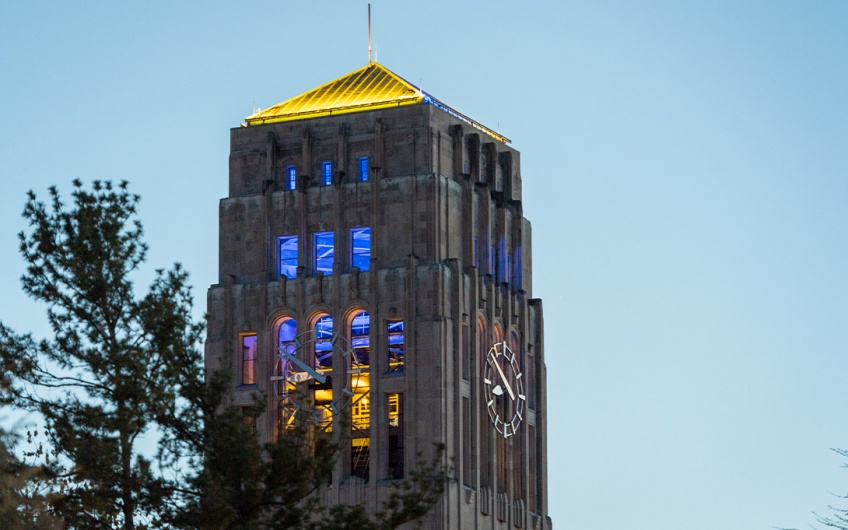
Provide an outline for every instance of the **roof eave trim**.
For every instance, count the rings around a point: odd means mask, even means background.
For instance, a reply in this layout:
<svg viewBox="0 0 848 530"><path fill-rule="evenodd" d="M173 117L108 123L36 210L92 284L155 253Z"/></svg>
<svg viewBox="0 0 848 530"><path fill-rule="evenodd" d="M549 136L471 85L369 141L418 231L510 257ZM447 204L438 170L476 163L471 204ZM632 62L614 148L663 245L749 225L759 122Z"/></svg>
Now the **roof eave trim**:
<svg viewBox="0 0 848 530"><path fill-rule="evenodd" d="M431 104L453 116L467 123L473 127L486 134L503 143L511 143L510 139L459 112L435 98L425 93L424 102Z"/></svg>

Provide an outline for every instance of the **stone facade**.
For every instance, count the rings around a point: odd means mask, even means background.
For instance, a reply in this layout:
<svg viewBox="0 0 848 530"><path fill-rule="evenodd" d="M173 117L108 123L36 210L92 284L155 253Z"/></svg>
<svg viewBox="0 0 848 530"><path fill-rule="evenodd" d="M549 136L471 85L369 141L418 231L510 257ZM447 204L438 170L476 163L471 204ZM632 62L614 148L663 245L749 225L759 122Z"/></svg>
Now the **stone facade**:
<svg viewBox="0 0 848 530"><path fill-rule="evenodd" d="M347 347L333 349L333 363L322 371L314 356L304 362L338 381L328 392L341 405L349 387L361 423L337 462L332 486L322 492L327 502L361 503L376 508L394 479L413 468L417 454L432 455L435 442L444 444L452 470L446 493L425 521L424 529L475 529L550 528L547 491L546 398L542 303L532 297L531 228L522 211L519 152L433 104L407 106L232 129L228 196L220 201L219 280L208 291L207 369L228 365L234 374L232 403L249 407L256 391L268 395L268 406L256 419L260 437L267 442L285 425L286 410L279 395L286 382L279 353L286 321L301 335L319 341L315 326L320 316L332 316L333 331ZM494 428L487 404L484 369L491 346L507 342L519 366L526 405L513 427ZM351 229L370 227L368 265L353 266ZM317 270L315 234L332 232L331 269ZM295 272L281 275L281 237L298 236L289 264ZM358 373L345 353L365 344L367 367ZM364 310L370 323L363 337L353 337L352 322ZM342 441L342 423L337 416L324 422ZM396 347L398 322L402 328L401 361L388 351ZM331 183L324 181L325 161L332 165ZM299 383L299 388L313 388L314 380ZM349 377L366 383L352 389ZM367 181L359 172L365 158Z"/></svg>

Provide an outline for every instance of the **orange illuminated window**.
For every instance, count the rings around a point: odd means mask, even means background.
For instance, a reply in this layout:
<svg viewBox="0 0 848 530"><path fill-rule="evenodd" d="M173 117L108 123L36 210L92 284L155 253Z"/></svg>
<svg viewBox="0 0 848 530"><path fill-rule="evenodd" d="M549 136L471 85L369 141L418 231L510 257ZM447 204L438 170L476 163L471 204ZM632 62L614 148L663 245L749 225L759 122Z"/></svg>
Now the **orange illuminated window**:
<svg viewBox="0 0 848 530"><path fill-rule="evenodd" d="M249 385L255 384L256 350L257 342L257 338L256 334L247 334L241 336L242 356L242 385Z"/></svg>

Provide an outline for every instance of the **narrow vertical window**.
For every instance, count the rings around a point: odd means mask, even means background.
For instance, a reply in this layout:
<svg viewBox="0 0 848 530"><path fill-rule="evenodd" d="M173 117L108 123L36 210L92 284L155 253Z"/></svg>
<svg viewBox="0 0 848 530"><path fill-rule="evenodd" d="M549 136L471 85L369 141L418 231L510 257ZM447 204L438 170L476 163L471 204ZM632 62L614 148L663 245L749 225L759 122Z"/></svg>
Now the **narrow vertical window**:
<svg viewBox="0 0 848 530"><path fill-rule="evenodd" d="M397 393L388 394L387 403L389 431L388 450L388 479L402 479L404 476L404 447L403 394Z"/></svg>
<svg viewBox="0 0 848 530"><path fill-rule="evenodd" d="M463 322L461 326L461 338L462 342L461 347L461 369L462 377L465 381L470 380L471 368L472 363L471 358L473 353L471 350L471 340L469 327L467 323Z"/></svg>
<svg viewBox="0 0 848 530"><path fill-rule="evenodd" d="M520 245L514 250L513 269L514 267L513 278L513 282L516 289L522 289L523 280L522 261L522 249Z"/></svg>
<svg viewBox="0 0 848 530"><path fill-rule="evenodd" d="M286 171L286 177L285 186L286 190L296 190L296 166L287 166Z"/></svg>
<svg viewBox="0 0 848 530"><path fill-rule="evenodd" d="M472 263L475 268L479 267L479 261L478 248L479 242L477 237L473 238L472 259Z"/></svg>
<svg viewBox="0 0 848 530"><path fill-rule="evenodd" d="M479 454L480 458L480 486L490 488L493 486L492 468L494 459L493 450L492 431L489 421L487 414L476 414L479 422L480 442ZM485 320L478 317L477 328L477 336L478 360L485 359L491 345Z"/></svg>
<svg viewBox="0 0 848 530"><path fill-rule="evenodd" d="M488 274L494 276L495 274L495 246L490 246L489 251Z"/></svg>
<svg viewBox="0 0 848 530"><path fill-rule="evenodd" d="M296 278L296 274L298 262L298 236L284 236L278 238L279 256L279 274L281 277Z"/></svg>
<svg viewBox="0 0 848 530"><path fill-rule="evenodd" d="M332 178L333 174L332 162L326 161L322 163L322 186L331 186L333 182Z"/></svg>
<svg viewBox="0 0 848 530"><path fill-rule="evenodd" d="M314 330L314 349L314 365L315 369L320 371L332 369L333 335L333 318L328 315L323 315L316 323Z"/></svg>
<svg viewBox="0 0 848 530"><path fill-rule="evenodd" d="M464 485L474 488L476 479L473 461L473 435L470 399L464 395L462 398L462 435L463 439L462 448L462 481Z"/></svg>
<svg viewBox="0 0 848 530"><path fill-rule="evenodd" d="M350 359L350 388L352 392L351 437L351 476L360 478L367 481L369 477L370 461L370 361L370 315L362 310L354 315L350 324L350 340L353 350L353 354Z"/></svg>
<svg viewBox="0 0 848 530"><path fill-rule="evenodd" d="M351 246L351 265L358 268L361 271L367 271L370 269L371 247L371 232L370 227L355 228L350 230Z"/></svg>
<svg viewBox="0 0 848 530"><path fill-rule="evenodd" d="M293 429L295 425L295 416L297 407L292 397L296 395L296 382L298 378L295 374L301 370L291 358L300 358L304 353L298 351L296 338L297 334L297 325L295 319L287 318L280 323L278 331L277 352L277 361L273 380L275 393L280 399L278 414L279 428L284 429Z"/></svg>
<svg viewBox="0 0 848 530"><path fill-rule="evenodd" d="M509 283L509 267L510 259L507 251L505 238L503 236L499 242L497 253L498 281L500 283Z"/></svg>
<svg viewBox="0 0 848 530"><path fill-rule="evenodd" d="M242 385L249 385L255 384L256 349L257 343L257 338L256 334L247 334L241 336L242 354Z"/></svg>
<svg viewBox="0 0 848 530"><path fill-rule="evenodd" d="M511 447L507 446L507 452L511 453L513 493L513 498L518 499L526 500L527 496L526 491L526 472L525 465L527 454L526 427L526 422L522 421L517 428ZM525 357L525 351L521 337L517 331L513 329L509 333L508 338L509 342L509 346L514 356L518 361L518 366L521 373L524 373ZM519 399L526 399L519 394Z"/></svg>
<svg viewBox="0 0 848 530"><path fill-rule="evenodd" d="M359 181L365 182L369 180L369 166L368 157L360 157L358 160L358 166L359 172L358 177Z"/></svg>
<svg viewBox="0 0 848 530"><path fill-rule="evenodd" d="M351 343L356 357L354 361L356 365L353 369L367 369L370 365L370 317L369 313L363 311L356 314L351 322Z"/></svg>
<svg viewBox="0 0 848 530"><path fill-rule="evenodd" d="M536 410L536 383L535 385L536 378L535 373L536 369L535 364L535 357L532 355L528 355L526 359L526 368L525 366L527 381L529 382L528 395L528 408ZM532 353L532 345L530 350Z"/></svg>
<svg viewBox="0 0 848 530"><path fill-rule="evenodd" d="M256 434L257 428L257 420L258 412L256 406L242 406L241 411L243 424L249 429L251 433Z"/></svg>
<svg viewBox="0 0 848 530"><path fill-rule="evenodd" d="M541 513L538 491L538 479L539 475L537 467L538 463L537 454L537 448L536 431L535 426L529 425L528 431L529 445L529 475L528 479L529 491L529 496L528 503L530 511L535 514Z"/></svg>
<svg viewBox="0 0 848 530"><path fill-rule="evenodd" d="M388 360L389 373L404 373L405 348L404 325L403 320L389 320L387 324Z"/></svg>
<svg viewBox="0 0 848 530"><path fill-rule="evenodd" d="M314 268L316 272L320 271L326 275L330 275L333 271L334 251L334 234L331 230L330 232L319 232L314 234L314 251L315 255L314 264Z"/></svg>
<svg viewBox="0 0 848 530"><path fill-rule="evenodd" d="M354 401L351 406L352 412L351 464L351 477L357 477L367 481L369 476L370 462L370 438L368 425L370 421L370 403L369 394L360 395L358 400Z"/></svg>
<svg viewBox="0 0 848 530"><path fill-rule="evenodd" d="M325 378L324 382L313 380L300 384L299 391L307 390L311 394L319 425L323 431L328 432L332 431L332 418L334 410L333 399L333 381L332 383L334 340L334 319L325 313L316 320L313 329L313 362L314 370ZM315 450L317 456L325 449L316 445Z"/></svg>

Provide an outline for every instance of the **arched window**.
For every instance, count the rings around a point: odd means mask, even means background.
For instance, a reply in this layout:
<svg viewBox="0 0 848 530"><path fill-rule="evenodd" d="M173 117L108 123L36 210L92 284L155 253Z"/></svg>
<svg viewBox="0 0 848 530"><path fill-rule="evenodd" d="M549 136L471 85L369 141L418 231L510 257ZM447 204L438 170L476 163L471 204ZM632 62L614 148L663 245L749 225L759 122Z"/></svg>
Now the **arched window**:
<svg viewBox="0 0 848 530"><path fill-rule="evenodd" d="M292 318L287 318L279 324L277 332L277 361L275 371L276 378L275 385L275 389L278 397L294 391L294 373L300 371L296 365L288 359L299 354L296 347L296 320ZM290 386L285 389L285 385Z"/></svg>
<svg viewBox="0 0 848 530"><path fill-rule="evenodd" d="M357 477L367 481L369 477L370 461L370 419L371 415L370 376L370 315L364 311L354 312L350 322L350 339L352 350L350 365L351 389L353 393L351 400L351 462L350 473L352 477Z"/></svg>
<svg viewBox="0 0 848 530"><path fill-rule="evenodd" d="M316 320L314 328L314 366L316 370L332 369L333 358L333 318L329 315L325 314Z"/></svg>
<svg viewBox="0 0 848 530"><path fill-rule="evenodd" d="M279 402L279 428L292 428L294 424L296 407L289 396L295 394L297 377L296 372L300 371L289 358L298 355L296 344L297 329L296 320L292 318L286 318L279 323L277 330L277 340L276 363L274 371L273 386L275 394Z"/></svg>
<svg viewBox="0 0 848 530"><path fill-rule="evenodd" d="M352 319L350 329L351 344L354 350L356 357L356 363L362 366L366 366L370 365L370 341L369 337L370 329L370 316L366 311L362 311L355 314Z"/></svg>
<svg viewBox="0 0 848 530"><path fill-rule="evenodd" d="M296 334L296 320L292 318L287 318L280 323L278 330L278 348L280 352L285 352L289 354L294 354L296 350L295 342Z"/></svg>

